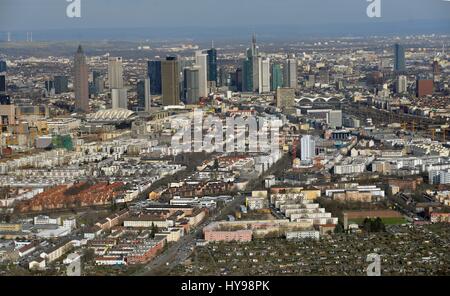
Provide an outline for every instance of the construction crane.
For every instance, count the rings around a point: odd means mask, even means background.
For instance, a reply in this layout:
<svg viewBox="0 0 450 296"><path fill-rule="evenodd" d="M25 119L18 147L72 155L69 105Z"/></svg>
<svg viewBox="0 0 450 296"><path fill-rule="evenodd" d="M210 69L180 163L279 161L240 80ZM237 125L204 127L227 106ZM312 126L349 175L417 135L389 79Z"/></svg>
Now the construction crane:
<svg viewBox="0 0 450 296"><path fill-rule="evenodd" d="M436 129L432 128L429 129L429 130L431 133L432 137L432 141L435 141Z"/></svg>

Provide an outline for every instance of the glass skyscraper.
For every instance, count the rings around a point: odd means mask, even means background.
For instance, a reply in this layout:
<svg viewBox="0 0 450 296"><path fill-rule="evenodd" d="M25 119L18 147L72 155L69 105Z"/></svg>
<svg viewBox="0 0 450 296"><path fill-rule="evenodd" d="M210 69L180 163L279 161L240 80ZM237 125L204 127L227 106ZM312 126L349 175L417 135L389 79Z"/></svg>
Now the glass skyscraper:
<svg viewBox="0 0 450 296"><path fill-rule="evenodd" d="M58 94L65 93L69 91L68 86L68 77L66 76L55 76L54 78L54 82L55 94Z"/></svg>
<svg viewBox="0 0 450 296"><path fill-rule="evenodd" d="M394 71L398 72L402 72L406 70L405 61L405 51L403 46L399 44L395 44L394 47L394 53L395 57L394 64Z"/></svg>
<svg viewBox="0 0 450 296"><path fill-rule="evenodd" d="M162 89L161 68L161 61L148 61L148 76L150 80L150 90L152 95L161 95L162 93Z"/></svg>
<svg viewBox="0 0 450 296"><path fill-rule="evenodd" d="M1 61L0 59L0 72L6 72L7 70L7 65L5 61Z"/></svg>
<svg viewBox="0 0 450 296"><path fill-rule="evenodd" d="M281 67L279 64L273 64L271 70L271 90L273 91L277 90L278 87L283 87L283 75Z"/></svg>
<svg viewBox="0 0 450 296"><path fill-rule="evenodd" d="M208 55L207 59L208 67L208 81L218 82L217 81L217 51L215 48L211 48L211 49L207 51L207 55Z"/></svg>
<svg viewBox="0 0 450 296"><path fill-rule="evenodd" d="M253 90L253 65L252 60L247 58L243 63L243 83L242 87L244 92L252 92Z"/></svg>

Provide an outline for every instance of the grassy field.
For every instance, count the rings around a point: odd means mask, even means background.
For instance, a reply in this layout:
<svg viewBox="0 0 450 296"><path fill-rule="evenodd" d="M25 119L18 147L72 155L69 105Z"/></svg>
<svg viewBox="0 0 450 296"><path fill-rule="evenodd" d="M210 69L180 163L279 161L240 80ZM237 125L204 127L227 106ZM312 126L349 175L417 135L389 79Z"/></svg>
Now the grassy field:
<svg viewBox="0 0 450 296"><path fill-rule="evenodd" d="M386 225L394 225L403 224L407 223L407 220L403 217L390 217L388 218L382 218L383 223ZM354 223L355 224L361 225L363 222L365 218L360 218L358 219L349 219L348 223L350 224Z"/></svg>

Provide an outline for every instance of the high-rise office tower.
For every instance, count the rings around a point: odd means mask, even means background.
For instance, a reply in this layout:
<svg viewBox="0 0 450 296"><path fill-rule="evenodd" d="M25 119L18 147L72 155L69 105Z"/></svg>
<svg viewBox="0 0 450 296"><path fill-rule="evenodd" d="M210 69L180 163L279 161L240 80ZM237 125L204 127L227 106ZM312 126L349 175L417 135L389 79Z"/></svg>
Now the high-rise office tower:
<svg viewBox="0 0 450 296"><path fill-rule="evenodd" d="M406 70L405 61L405 51L403 46L399 44L395 44L394 47L394 71L399 72L403 72Z"/></svg>
<svg viewBox="0 0 450 296"><path fill-rule="evenodd" d="M195 65L200 68L199 69L199 93L200 97L207 97L208 95L208 85L207 81L208 77L208 62L207 64L208 55L203 53L202 51L197 51L195 54Z"/></svg>
<svg viewBox="0 0 450 296"><path fill-rule="evenodd" d="M136 85L137 101L139 110L143 110L144 109L145 101L145 80L139 80Z"/></svg>
<svg viewBox="0 0 450 296"><path fill-rule="evenodd" d="M88 67L86 62L86 58L82 48L80 44L75 55L74 64L74 78L75 100L75 109L85 112L89 112L89 85L88 80L89 76L88 71Z"/></svg>
<svg viewBox="0 0 450 296"><path fill-rule="evenodd" d="M315 150L315 142L312 137L311 135L306 135L301 138L301 160L307 162L311 162L314 158L316 153Z"/></svg>
<svg viewBox="0 0 450 296"><path fill-rule="evenodd" d="M47 80L44 82L46 93L47 91L47 95L53 95L55 92L54 81L52 80Z"/></svg>
<svg viewBox="0 0 450 296"><path fill-rule="evenodd" d="M110 57L108 60L108 73L109 85L110 89L120 89L124 87L123 74L123 67L122 58L120 57Z"/></svg>
<svg viewBox="0 0 450 296"><path fill-rule="evenodd" d="M276 91L279 87L283 87L283 77L282 70L280 64L273 64L271 68L271 89L272 91Z"/></svg>
<svg viewBox="0 0 450 296"><path fill-rule="evenodd" d="M144 108L146 112L150 112L151 110L151 99L152 101L151 92L151 86L150 79L147 77L144 81L145 91L144 96L145 94L145 101Z"/></svg>
<svg viewBox="0 0 450 296"><path fill-rule="evenodd" d="M150 80L150 86L151 94L154 95L161 95L162 93L162 88L161 67L161 61L157 60L159 61L148 61L148 67L147 72L148 70L148 76Z"/></svg>
<svg viewBox="0 0 450 296"><path fill-rule="evenodd" d="M407 91L407 77L403 75L399 75L397 78L396 85L396 93L401 94L406 93Z"/></svg>
<svg viewBox="0 0 450 296"><path fill-rule="evenodd" d="M128 109L128 99L127 90L124 88L115 88L111 90L112 109Z"/></svg>
<svg viewBox="0 0 450 296"><path fill-rule="evenodd" d="M194 104L198 103L200 97L200 80L199 80L201 68L197 66L193 66L184 69L184 97L186 101L187 104Z"/></svg>
<svg viewBox="0 0 450 296"><path fill-rule="evenodd" d="M95 81L98 77L102 76L101 75L100 71L95 70L93 71L92 72L92 81Z"/></svg>
<svg viewBox="0 0 450 296"><path fill-rule="evenodd" d="M418 78L416 84L416 96L420 98L420 97L424 97L433 94L433 90L434 86L433 80L429 79L422 79Z"/></svg>
<svg viewBox="0 0 450 296"><path fill-rule="evenodd" d="M95 78L94 82L94 86L98 94L99 93L103 93L105 90L105 80L104 76L99 76Z"/></svg>
<svg viewBox="0 0 450 296"><path fill-rule="evenodd" d="M259 57L258 59L259 71L258 69L259 75L259 93L271 92L270 91L270 59L266 58Z"/></svg>
<svg viewBox="0 0 450 296"><path fill-rule="evenodd" d="M253 90L253 71L252 60L248 58L243 62L243 90L241 91L246 92L252 92Z"/></svg>
<svg viewBox="0 0 450 296"><path fill-rule="evenodd" d="M0 73L8 71L7 70L7 66L6 61L1 61L0 59Z"/></svg>
<svg viewBox="0 0 450 296"><path fill-rule="evenodd" d="M151 107L151 95L150 84L150 80L148 77L143 80L141 80L137 83L137 87L138 105L139 110L143 110L147 112L149 112Z"/></svg>
<svg viewBox="0 0 450 296"><path fill-rule="evenodd" d="M297 69L297 60L295 56L296 55L290 55L286 61L285 67L284 70L285 71L284 84L285 87L297 89L298 88Z"/></svg>
<svg viewBox="0 0 450 296"><path fill-rule="evenodd" d="M55 94L59 94L68 92L68 77L66 76L55 76L54 78L54 82Z"/></svg>
<svg viewBox="0 0 450 296"><path fill-rule="evenodd" d="M162 102L164 106L174 105L178 105L180 102L180 74L179 70L178 61L176 57L167 57L166 60L162 61L161 65L162 79Z"/></svg>
<svg viewBox="0 0 450 296"><path fill-rule="evenodd" d="M217 50L216 50L213 45L211 49L207 51L208 59L208 81L211 82L217 82Z"/></svg>
<svg viewBox="0 0 450 296"><path fill-rule="evenodd" d="M236 90L240 92L244 91L243 90L243 73L242 68L237 68L236 71L235 77L236 77L235 81L236 85Z"/></svg>
<svg viewBox="0 0 450 296"><path fill-rule="evenodd" d="M257 45L256 39L256 35L254 33L252 40L252 44L251 48L247 51L247 56L251 63L252 73L251 71L252 77L252 89L253 93L258 91L260 86L259 83L260 79L259 74L259 55L260 57L259 48Z"/></svg>

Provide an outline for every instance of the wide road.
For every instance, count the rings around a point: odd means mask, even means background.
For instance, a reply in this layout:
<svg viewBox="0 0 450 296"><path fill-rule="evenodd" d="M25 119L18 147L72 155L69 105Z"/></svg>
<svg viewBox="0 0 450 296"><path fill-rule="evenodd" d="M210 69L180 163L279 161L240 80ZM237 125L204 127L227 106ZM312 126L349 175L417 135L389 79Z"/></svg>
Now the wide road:
<svg viewBox="0 0 450 296"><path fill-rule="evenodd" d="M190 257L194 249L196 242L196 238L201 235L204 227L221 216L223 212L226 213L244 202L245 198L244 196L237 196L230 203L225 204L223 208L213 215L208 217L190 233L181 238L178 242L171 244L167 250L166 250L143 267L143 269L133 275L140 276L165 275L166 274L175 267L183 262Z"/></svg>

